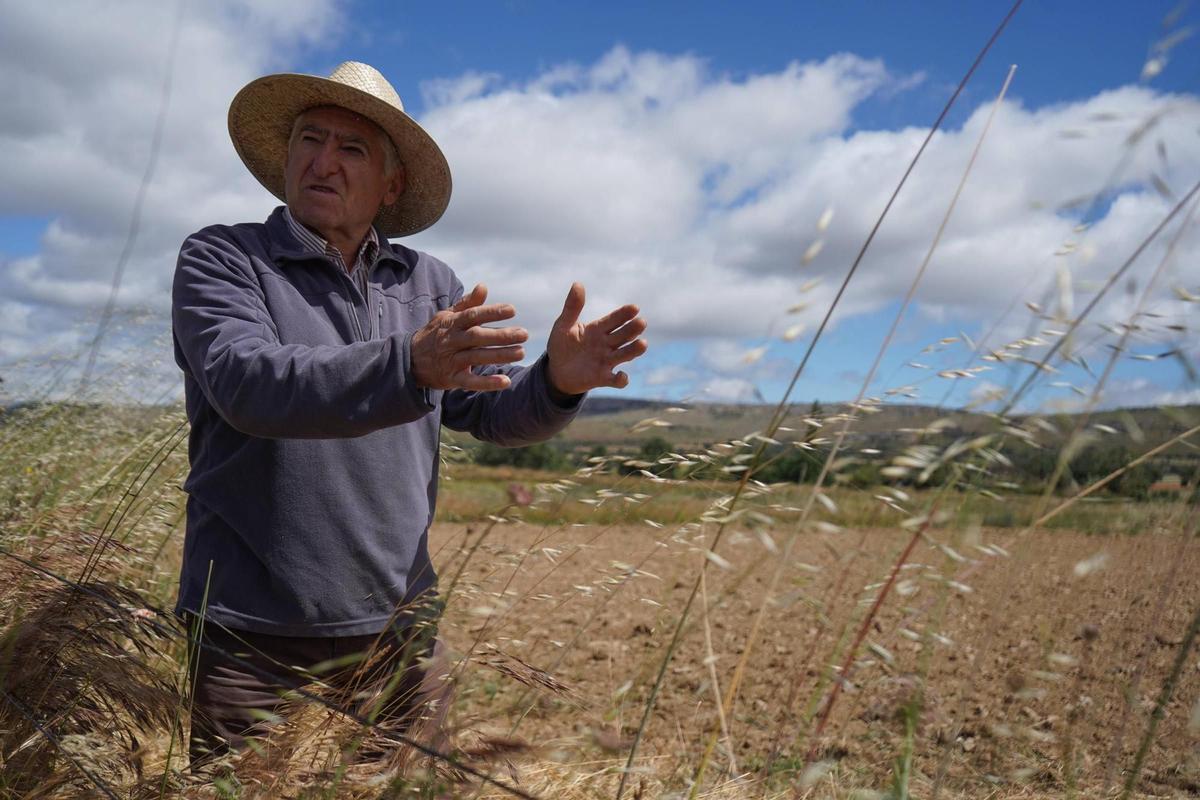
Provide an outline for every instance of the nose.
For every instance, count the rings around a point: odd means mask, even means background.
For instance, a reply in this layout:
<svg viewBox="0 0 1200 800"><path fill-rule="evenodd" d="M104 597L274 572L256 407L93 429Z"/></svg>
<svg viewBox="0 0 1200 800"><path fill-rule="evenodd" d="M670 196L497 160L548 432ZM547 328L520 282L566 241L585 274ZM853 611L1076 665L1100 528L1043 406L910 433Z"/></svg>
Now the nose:
<svg viewBox="0 0 1200 800"><path fill-rule="evenodd" d="M311 166L311 170L316 177L325 177L336 171L338 167L336 143L332 141L333 137L329 138L314 155Z"/></svg>

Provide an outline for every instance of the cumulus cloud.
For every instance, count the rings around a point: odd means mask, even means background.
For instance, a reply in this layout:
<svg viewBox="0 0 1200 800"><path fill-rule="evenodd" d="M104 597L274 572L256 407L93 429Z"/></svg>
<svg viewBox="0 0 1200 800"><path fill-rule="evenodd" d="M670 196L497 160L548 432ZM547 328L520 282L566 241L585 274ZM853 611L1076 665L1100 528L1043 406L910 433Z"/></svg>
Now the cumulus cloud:
<svg viewBox="0 0 1200 800"><path fill-rule="evenodd" d="M177 47L170 50L179 4L151 2L104 4L65 0L53 3L20 3L6 7L0 33L0 68L8 78L0 87L0 105L9 110L0 119L0 145L6 156L0 166L0 214L50 219L34 256L10 258L0 250L0 286L6 317L26 324L0 326L0 358L30 360L77 354L93 335L96 316L107 300L115 266L127 240L139 185L146 173L168 65L174 61L162 140L119 298L122 324L141 316L142 334L115 337L111 345L159 355L175 255L184 236L208 223L262 219L274 203L233 157L224 123L228 101L243 83L271 68L283 68L299 52L336 31L337 18L328 0L252 2L245 0L183 4Z"/></svg>
<svg viewBox="0 0 1200 800"><path fill-rule="evenodd" d="M879 63L845 55L739 80L709 73L699 58L632 53L619 47L591 67L562 68L520 85L465 76L461 92L442 85L438 96L450 98L424 117L457 169L456 196L445 222L420 238L424 245L448 254L462 271L513 291L537 328L552 317L554 276L579 276L600 287L598 300L607 303L633 298L648 308L657 338L754 337L780 333L783 309L801 299L810 301L809 323L827 307L836 285L925 133L920 130L879 131L854 129L854 109L869 98L905 83ZM1200 110L1196 97L1162 95L1144 87L1123 87L1083 101L1036 109L1005 102L917 300L926 318L975 322L997 314L1021 293L1033 300L1070 278L1061 296L1086 298L1165 214L1172 202L1152 187L1172 183L1179 194L1200 170L1200 143L1194 133ZM879 309L905 292L948 203L990 108L976 108L961 128L939 134L895 207L844 302L843 318ZM828 206L838 211L828 231L819 235L815 223ZM800 257L819 236L823 246L810 265ZM1175 279L1196 282L1195 270L1184 269ZM797 289L821 281L804 299ZM1162 253L1159 244L1147 254L1148 262Z"/></svg>
<svg viewBox="0 0 1200 800"><path fill-rule="evenodd" d="M694 363L668 370L679 390L697 389L707 376L753 382L745 351L803 321L811 328L832 300L834 289L926 132L854 129L854 110L875 95L903 90L914 78L891 75L882 64L846 55L741 80L710 74L701 59L631 53L619 47L592 67L564 67L520 85L465 76L463 91L440 90L455 100L438 105L424 118L459 169L456 198L446 222L423 237L428 247L449 253L460 270L514 293L532 328L545 328L555 309L555 275L583 277L604 305L633 298L647 308L652 338L698 342ZM1083 101L1030 109L1014 99L1004 103L917 298L917 318L980 332L996 322L989 341L998 346L1083 305L1168 211L1174 200L1200 172L1200 144L1194 135L1200 108L1194 96L1172 96L1133 86L1113 89ZM958 128L939 133L886 222L835 318L835 323L893 304L907 290L979 136L991 104L982 104ZM1200 281L1195 236L1185 239L1151 307L1162 312L1170 287ZM1097 324L1125 320L1133 310L1126 292L1116 292L1094 314ZM1131 274L1144 276L1164 251L1165 237L1150 248ZM1022 299L1045 305L1044 320L1031 320ZM817 222L828 207L837 211L827 230L819 231ZM667 370L648 375L647 385L662 385ZM808 311L786 317L783 310L804 303Z"/></svg>
<svg viewBox="0 0 1200 800"><path fill-rule="evenodd" d="M746 278L730 268L742 246L716 234L727 218L786 176L814 158L813 143L847 132L855 106L893 80L881 63L843 54L817 63L790 65L779 73L737 80L710 74L701 58L631 52L619 46L591 67L559 67L523 85L483 84L477 75L465 76L459 89L440 81L431 98L458 98L433 107L422 120L443 147L456 172L456 194L445 220L419 239L427 248L450 254L463 273L485 276L493 286L519 286L535 327L544 326L553 307L526 276L582 275L601 287L597 301L613 304L628 296L652 308L657 336L680 338L763 330L759 309L766 297L794 290L793 275L761 273Z"/></svg>
<svg viewBox="0 0 1200 800"><path fill-rule="evenodd" d="M694 376L694 371L686 366L677 364L668 364L646 370L642 380L644 385L651 387L673 386L690 381Z"/></svg>
<svg viewBox="0 0 1200 800"><path fill-rule="evenodd" d="M748 403L758 403L765 402L765 398L753 382L744 379L733 377L712 377L702 381L687 399L703 402Z"/></svg>
<svg viewBox="0 0 1200 800"><path fill-rule="evenodd" d="M513 302L536 338L545 335L573 279L584 280L593 312L636 301L651 322L650 340L695 342L695 362L671 367L647 363L644 384L742 398L774 363L745 364L744 354L803 322L812 329L831 301L839 281L925 134L922 129L870 130L859 122L860 111L871 102L898 102L922 76L894 74L883 62L845 54L737 78L716 72L699 56L639 52L617 46L593 64L553 64L529 80L514 82L490 72L429 77L421 121L441 145L454 171L455 193L445 219L409 242L448 261L466 283L487 282L495 299ZM1193 95L1169 95L1129 85L1076 101L1035 109L1009 99L1001 110L919 294L914 315L979 331L1011 307L1018 312L994 331L997 338L1024 335L1029 323L1022 299L1041 303L1048 318L1063 305L1079 309L1200 174L1200 103ZM43 335L102 305L148 154L173 19L170 5L123 6L97 12L56 3L14 8L0 34L0 62L13 78L0 88L0 101L22 111L0 119L0 141L11 155L0 167L0 212L51 218L36 255L4 261L0 284L7 310L31 327L0 326L0 357L26 354ZM162 154L121 298L124 306L165 310L174 254L183 235L207 223L261 219L273 202L231 155L223 118L230 96L248 79L271 69L294 69L298 51L315 45L310 32L337 25L327 2L268 4L228 1L187 6ZM881 231L833 323L881 310L903 295L940 221L991 106L971 109L962 126L938 133ZM1180 318L1191 312L1170 298L1172 286L1200 290L1200 241L1185 238L1153 305ZM1132 309L1127 293L1115 293L1096 321L1115 321ZM1134 274L1143 276L1164 251L1161 242L1150 249ZM836 212L827 230L816 224L828 207ZM78 18L98 17L82 39ZM80 59L52 55L74 49Z"/></svg>

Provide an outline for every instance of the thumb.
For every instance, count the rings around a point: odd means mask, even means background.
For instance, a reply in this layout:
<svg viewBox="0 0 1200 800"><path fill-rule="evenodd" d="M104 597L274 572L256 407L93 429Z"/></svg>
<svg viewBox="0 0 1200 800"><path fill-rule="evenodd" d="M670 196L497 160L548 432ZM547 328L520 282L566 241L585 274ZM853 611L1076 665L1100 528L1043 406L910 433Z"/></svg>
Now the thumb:
<svg viewBox="0 0 1200 800"><path fill-rule="evenodd" d="M468 295L465 295L450 309L454 312L461 312L473 307L481 306L487 298L487 287L483 284L477 284Z"/></svg>
<svg viewBox="0 0 1200 800"><path fill-rule="evenodd" d="M560 326L570 327L578 321L585 304L585 288L580 282L574 282L571 287L564 303L563 310L556 324Z"/></svg>

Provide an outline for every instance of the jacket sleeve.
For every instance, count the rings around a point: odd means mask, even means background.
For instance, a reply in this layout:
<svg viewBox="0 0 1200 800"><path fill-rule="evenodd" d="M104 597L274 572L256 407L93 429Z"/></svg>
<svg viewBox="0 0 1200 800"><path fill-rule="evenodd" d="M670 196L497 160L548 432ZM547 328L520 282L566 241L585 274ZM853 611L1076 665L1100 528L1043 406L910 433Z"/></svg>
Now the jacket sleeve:
<svg viewBox="0 0 1200 800"><path fill-rule="evenodd" d="M508 375L512 382L508 389L496 392L478 392L463 390L449 390L442 394L442 424L454 430L468 432L477 439L506 447L521 446L547 440L562 430L576 417L586 395L555 399L551 394L547 373L547 357L544 353L534 364L527 367L492 365L476 368L475 372L482 375L501 373ZM463 286L455 280L455 288L451 301L456 304L463 296Z"/></svg>
<svg viewBox="0 0 1200 800"><path fill-rule="evenodd" d="M489 367L475 370L479 374L493 374L501 372L510 376L512 382L508 389L497 392L474 392L463 390L451 390L444 393L442 404L442 423L453 430L470 432L475 438L505 447L521 446L546 440L562 430L574 419L583 403L583 395L572 398L568 404L562 405L551 398L546 375L547 359L545 355L529 367Z"/></svg>
<svg viewBox="0 0 1200 800"><path fill-rule="evenodd" d="M229 425L248 435L267 438L326 438L359 436L384 427L416 420L434 409L429 393L416 386L411 374L410 333L340 346L312 346L282 343L246 251L216 229L207 229L186 239L180 253L173 284L172 321L174 338L182 366L197 383L206 400Z"/></svg>

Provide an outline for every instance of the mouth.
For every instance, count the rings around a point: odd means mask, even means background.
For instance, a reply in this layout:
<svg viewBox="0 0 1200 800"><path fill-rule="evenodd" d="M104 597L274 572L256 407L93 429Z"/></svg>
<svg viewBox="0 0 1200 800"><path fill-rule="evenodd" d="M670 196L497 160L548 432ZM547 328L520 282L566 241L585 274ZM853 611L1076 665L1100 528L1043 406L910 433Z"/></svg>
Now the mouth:
<svg viewBox="0 0 1200 800"><path fill-rule="evenodd" d="M336 190L329 186L322 184L310 184L304 188L308 191L334 196L338 194Z"/></svg>

